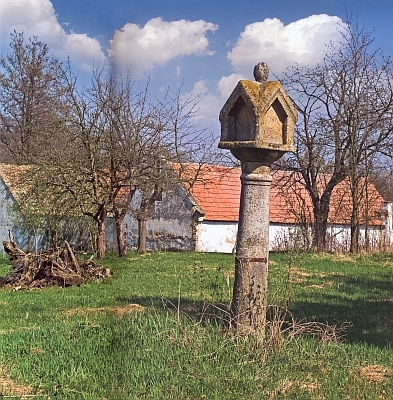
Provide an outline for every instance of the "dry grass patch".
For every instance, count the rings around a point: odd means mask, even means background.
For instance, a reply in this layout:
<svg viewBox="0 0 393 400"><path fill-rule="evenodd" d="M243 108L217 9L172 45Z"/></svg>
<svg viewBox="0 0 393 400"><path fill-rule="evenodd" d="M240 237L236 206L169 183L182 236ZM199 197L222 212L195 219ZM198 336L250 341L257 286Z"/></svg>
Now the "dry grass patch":
<svg viewBox="0 0 393 400"><path fill-rule="evenodd" d="M23 399L35 397L33 394L33 389L29 386L22 385L20 384L16 384L11 378L7 370L4 365L0 365L0 386L1 392L0 394L1 398L13 397Z"/></svg>
<svg viewBox="0 0 393 400"><path fill-rule="evenodd" d="M292 266L289 270L288 275L288 279L291 284L297 284L306 282L307 278L311 277L313 275L299 268L293 267Z"/></svg>
<svg viewBox="0 0 393 400"><path fill-rule="evenodd" d="M68 316L78 314L85 314L94 313L98 312L111 313L119 317L136 312L144 312L145 308L137 304L129 304L122 307L118 306L110 307L85 308L80 308L70 309L64 312Z"/></svg>
<svg viewBox="0 0 393 400"><path fill-rule="evenodd" d="M331 287L335 284L334 283L333 281L327 281L322 284L317 285L317 284L306 286L305 287L305 288L318 289L323 289L327 287Z"/></svg>
<svg viewBox="0 0 393 400"><path fill-rule="evenodd" d="M7 329L0 329L0 335L8 334L21 331L28 330L38 330L41 328L37 326L31 326L29 327L22 327Z"/></svg>
<svg viewBox="0 0 393 400"><path fill-rule="evenodd" d="M314 273L310 273L303 270L299 268L293 267L295 268L290 268L288 276L289 282L292 284L299 284L306 283L308 279L314 278L323 279L326 281L322 283L305 286L305 288L318 289L323 289L327 287L331 287L334 286L334 281L326 279L329 277L336 276L344 276L343 274L337 273L328 274Z"/></svg>
<svg viewBox="0 0 393 400"><path fill-rule="evenodd" d="M382 382L389 378L392 374L392 370L388 368L381 365L370 365L372 366L367 366L359 368L359 373L362 378L370 382L377 383Z"/></svg>
<svg viewBox="0 0 393 400"><path fill-rule="evenodd" d="M31 355L36 355L43 354L47 351L43 350L45 349L37 348L38 347L31 349L30 352Z"/></svg>
<svg viewBox="0 0 393 400"><path fill-rule="evenodd" d="M353 263L357 262L357 256L353 256L348 254L340 253L333 253L335 254L329 253L315 253L309 256L319 260L322 259L327 259L332 262Z"/></svg>
<svg viewBox="0 0 393 400"><path fill-rule="evenodd" d="M306 382L300 384L299 387L304 390L310 393L314 392L319 389L319 385L318 381L310 379L306 379Z"/></svg>

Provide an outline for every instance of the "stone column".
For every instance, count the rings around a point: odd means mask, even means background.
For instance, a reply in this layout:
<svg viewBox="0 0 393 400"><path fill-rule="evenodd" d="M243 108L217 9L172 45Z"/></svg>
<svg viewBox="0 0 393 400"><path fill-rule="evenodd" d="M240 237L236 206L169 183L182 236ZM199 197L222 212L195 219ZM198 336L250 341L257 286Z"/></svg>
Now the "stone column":
<svg viewBox="0 0 393 400"><path fill-rule="evenodd" d="M227 149L242 163L242 184L235 266L235 279L231 312L231 324L241 332L247 334L255 332L263 336L266 320L268 263L269 245L269 209L271 180L270 171L271 164L280 158L286 151L293 151L294 128L297 118L297 112L280 82L267 82L268 68L265 63L260 63L253 68L256 82L246 81L239 81L220 113L221 133L220 148Z"/></svg>
<svg viewBox="0 0 393 400"><path fill-rule="evenodd" d="M235 265L235 279L233 297L231 308L232 325L245 333L265 326L266 321L267 289L269 242L269 208L271 179L269 167L254 162L245 162L242 166L242 172L241 179L242 183Z"/></svg>

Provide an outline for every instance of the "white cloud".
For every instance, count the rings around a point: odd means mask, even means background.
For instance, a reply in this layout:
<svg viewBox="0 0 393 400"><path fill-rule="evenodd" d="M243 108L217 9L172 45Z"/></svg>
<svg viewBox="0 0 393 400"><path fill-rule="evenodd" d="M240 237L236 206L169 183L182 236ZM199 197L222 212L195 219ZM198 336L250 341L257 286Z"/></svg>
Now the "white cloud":
<svg viewBox="0 0 393 400"><path fill-rule="evenodd" d="M221 98L226 99L232 92L240 79L246 79L243 75L237 74L232 74L228 76L223 76L218 83L217 88L219 92Z"/></svg>
<svg viewBox="0 0 393 400"><path fill-rule="evenodd" d="M194 21L181 20L169 22L164 21L160 18L153 18L147 22L143 28L133 23L128 23L120 30L116 31L111 42L110 54L118 67L123 70L130 70L134 78L141 77L145 72L150 72L155 65L164 66L170 59L192 55L212 55L213 53L208 50L208 40L206 36L207 32L217 30L219 26L202 20Z"/></svg>
<svg viewBox="0 0 393 400"><path fill-rule="evenodd" d="M93 68L105 63L106 58L98 41L84 34L69 33L65 32L57 19L52 3L48 0L1 0L0 5L1 28L0 28L2 47L2 52L9 51L3 47L8 46L10 39L10 34L14 29L18 32L24 32L26 38L35 35L40 40L47 43L52 53L61 59L65 59L68 55L74 64L88 72L91 72Z"/></svg>
<svg viewBox="0 0 393 400"><path fill-rule="evenodd" d="M228 76L223 76L219 81L215 89L209 92L205 81L199 81L195 84L193 93L204 93L201 103L201 123L214 126L216 132L219 132L218 114L240 79L254 79L252 74L254 65L261 61L267 62L273 74L280 75L287 67L295 64L312 66L323 59L326 44L340 38L338 25L343 23L339 17L324 15L313 15L307 18L296 21L285 26L281 21L275 18L247 25L232 49L227 55L235 72ZM269 80L275 80L274 76L270 74Z"/></svg>
<svg viewBox="0 0 393 400"><path fill-rule="evenodd" d="M211 128L216 135L219 130L219 126L218 117L219 111L224 104L221 98L217 96L211 92L208 86L208 82L204 80L198 80L194 85L193 89L188 93L183 94L184 99L192 98L198 100L197 108L198 110L195 120L202 127L207 128Z"/></svg>
<svg viewBox="0 0 393 400"><path fill-rule="evenodd" d="M228 58L235 70L251 79L254 65L261 61L265 61L273 73L280 75L287 67L296 63L300 65L314 65L323 58L326 44L339 38L338 25L343 22L339 17L323 14L319 15L312 15L306 18L295 21L285 26L278 18L268 18L261 22L257 22L246 26L232 50L228 54ZM274 79L271 75L269 79Z"/></svg>

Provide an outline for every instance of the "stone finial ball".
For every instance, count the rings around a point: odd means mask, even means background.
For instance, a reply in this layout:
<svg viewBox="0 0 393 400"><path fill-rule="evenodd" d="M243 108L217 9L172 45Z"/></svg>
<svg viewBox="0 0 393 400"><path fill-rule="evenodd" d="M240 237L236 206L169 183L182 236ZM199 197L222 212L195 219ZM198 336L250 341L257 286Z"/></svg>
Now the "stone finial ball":
<svg viewBox="0 0 393 400"><path fill-rule="evenodd" d="M260 62L256 65L255 65L253 73L254 77L257 82L266 82L268 78L269 70L268 65L264 62Z"/></svg>

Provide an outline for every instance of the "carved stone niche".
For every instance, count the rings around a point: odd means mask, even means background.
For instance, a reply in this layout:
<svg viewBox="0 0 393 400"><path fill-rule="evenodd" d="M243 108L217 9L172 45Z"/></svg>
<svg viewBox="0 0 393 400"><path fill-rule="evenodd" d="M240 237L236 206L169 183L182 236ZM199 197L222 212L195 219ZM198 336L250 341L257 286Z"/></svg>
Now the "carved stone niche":
<svg viewBox="0 0 393 400"><path fill-rule="evenodd" d="M220 112L221 136L219 147L225 149L229 149L235 157L242 161L260 161L265 160L272 162L281 157L284 152L294 151L294 129L297 119L297 112L291 100L280 83L275 81L265 82L256 82L241 80L237 85Z"/></svg>

